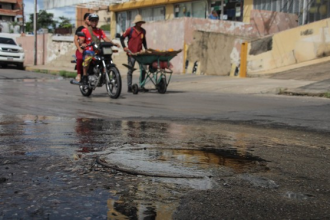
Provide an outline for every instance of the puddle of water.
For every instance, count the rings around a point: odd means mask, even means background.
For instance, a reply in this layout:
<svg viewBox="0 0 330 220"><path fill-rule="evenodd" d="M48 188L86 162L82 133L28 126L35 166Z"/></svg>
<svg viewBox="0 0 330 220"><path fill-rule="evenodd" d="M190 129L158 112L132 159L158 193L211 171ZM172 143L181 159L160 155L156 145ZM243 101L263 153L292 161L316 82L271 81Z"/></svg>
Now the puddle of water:
<svg viewBox="0 0 330 220"><path fill-rule="evenodd" d="M131 210L126 210L128 204L133 201L125 201L122 197L110 196L107 203L109 219L130 219L132 215L138 219L171 219L171 215L177 206L178 197L185 191L191 189L205 190L217 187L217 181L208 177L217 172L231 173L241 173L253 167L261 166L258 162L263 160L249 154L245 146L244 135L226 134L211 128L205 132L205 127L200 130L196 129L194 125L185 125L172 122L167 123L161 122L117 121L112 121L100 119L70 118L26 115L22 116L0 116L0 133L1 139L0 152L13 155L40 156L59 155L79 159L84 154L99 154L103 155L109 150L106 160L112 164L153 173L200 176L205 177L200 179L178 178L144 178L153 182L149 184L143 181L137 186L137 191L131 194L129 199L135 198ZM226 139L238 145L231 149L216 149ZM200 149L205 145L205 149Z"/></svg>
<svg viewBox="0 0 330 220"><path fill-rule="evenodd" d="M157 148L155 145L152 149L145 148L134 150L131 148L124 150L118 150L106 156L106 160L114 164L128 168L134 169L136 171L140 171L157 174L158 173L165 173L179 175L212 176L212 174L207 170L214 169L220 169L224 167L231 169L237 173L241 173L254 166L258 166L257 161L262 161L262 159L252 156L247 153L243 155L235 150L225 150L209 149L205 150L183 149L164 149L161 147Z"/></svg>
<svg viewBox="0 0 330 220"><path fill-rule="evenodd" d="M290 199L297 200L306 200L314 196L306 194L301 193L297 193L289 191L285 193L285 197Z"/></svg>
<svg viewBox="0 0 330 220"><path fill-rule="evenodd" d="M240 178L249 182L253 185L257 187L267 188L271 189L275 189L279 187L273 180L269 179L268 179L264 177L255 176L250 174L243 174L239 175Z"/></svg>
<svg viewBox="0 0 330 220"><path fill-rule="evenodd" d="M172 196L169 194L173 193L173 190L166 189L165 185L157 184L157 185L146 182L141 182L137 187L133 201L125 196L121 195L117 195L110 191L110 197L107 202L107 205L109 210L107 215L109 219L154 219L158 220L167 219L172 219L172 215L178 204L178 200L167 200ZM174 183L171 187L175 188ZM127 203L131 203L130 205Z"/></svg>

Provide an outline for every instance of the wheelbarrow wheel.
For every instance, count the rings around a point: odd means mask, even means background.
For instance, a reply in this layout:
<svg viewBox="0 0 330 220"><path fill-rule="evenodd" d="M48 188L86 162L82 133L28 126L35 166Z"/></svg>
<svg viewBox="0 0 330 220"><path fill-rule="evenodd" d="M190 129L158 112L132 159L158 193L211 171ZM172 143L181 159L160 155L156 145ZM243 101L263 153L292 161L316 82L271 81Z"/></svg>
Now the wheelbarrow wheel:
<svg viewBox="0 0 330 220"><path fill-rule="evenodd" d="M167 88L166 79L164 78L162 78L160 82L158 84L157 89L160 94L165 94L167 90Z"/></svg>
<svg viewBox="0 0 330 220"><path fill-rule="evenodd" d="M132 93L134 94L138 94L139 90L138 89L138 85L137 84L133 84L132 87Z"/></svg>

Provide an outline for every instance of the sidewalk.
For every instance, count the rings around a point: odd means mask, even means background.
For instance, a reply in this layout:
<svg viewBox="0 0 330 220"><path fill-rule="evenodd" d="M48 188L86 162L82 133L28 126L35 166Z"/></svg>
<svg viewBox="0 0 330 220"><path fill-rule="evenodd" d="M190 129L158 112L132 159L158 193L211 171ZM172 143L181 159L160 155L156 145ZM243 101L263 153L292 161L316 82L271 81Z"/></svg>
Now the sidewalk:
<svg viewBox="0 0 330 220"><path fill-rule="evenodd" d="M249 76L249 78L241 78L225 76L210 76L187 74L173 74L169 86L169 90L184 91L217 92L235 94L277 94L301 96L313 96L330 98L330 62L321 62L313 65L312 63L308 66L293 66L287 67L280 72L261 75ZM54 74L60 74L60 72L66 72L74 75L76 72L74 68L64 67L57 68L52 66L42 65L38 65L36 66L27 66L26 71L47 73ZM117 67L120 71L123 81L124 91L126 88L126 77L127 69L119 63ZM134 80L137 80L138 74L136 71L134 74Z"/></svg>

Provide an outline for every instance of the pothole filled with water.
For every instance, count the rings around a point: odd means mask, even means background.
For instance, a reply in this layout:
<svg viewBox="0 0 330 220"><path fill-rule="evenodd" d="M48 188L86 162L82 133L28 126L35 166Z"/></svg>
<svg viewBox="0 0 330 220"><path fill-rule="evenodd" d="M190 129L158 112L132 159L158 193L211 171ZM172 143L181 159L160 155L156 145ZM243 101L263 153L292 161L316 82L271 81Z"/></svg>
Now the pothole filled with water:
<svg viewBox="0 0 330 220"><path fill-rule="evenodd" d="M161 173L165 177L201 177L212 177L214 172L226 172L243 173L252 169L267 170L266 161L261 158L254 156L247 152L240 152L236 149L165 149L161 147L143 147L139 148L132 148L117 150L103 157L107 163L132 170L137 174L154 176L159 177Z"/></svg>

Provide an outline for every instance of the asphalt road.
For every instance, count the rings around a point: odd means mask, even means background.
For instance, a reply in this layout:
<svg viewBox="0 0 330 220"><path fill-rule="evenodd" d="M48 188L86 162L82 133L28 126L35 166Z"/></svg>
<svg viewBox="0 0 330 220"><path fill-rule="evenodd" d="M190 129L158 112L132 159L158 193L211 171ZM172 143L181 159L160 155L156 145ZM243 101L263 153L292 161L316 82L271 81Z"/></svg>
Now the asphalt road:
<svg viewBox="0 0 330 220"><path fill-rule="evenodd" d="M71 85L68 79L50 75L0 68L0 219L181 219L329 219L330 214L329 135L329 99L313 97L276 96L276 91L284 87L295 88L309 85L315 81L279 79L235 79L227 77L180 75L174 76L165 95L152 91L135 95L126 92L126 80L123 76L123 92L119 99L109 99L104 88L97 88L90 97L83 97L77 86ZM101 157L103 163L117 165L110 169L97 162L96 157ZM119 167L135 173L115 170ZM160 174L171 178L158 178ZM187 175L201 178L188 178Z"/></svg>
<svg viewBox="0 0 330 220"><path fill-rule="evenodd" d="M228 77L221 77L185 75L174 75L169 85L167 93L163 95L153 91L136 95L126 92L126 76L123 76L123 88L121 96L117 99L111 99L107 96L105 87L98 87L90 97L82 97L78 87L69 83L69 79L51 75L8 69L0 69L0 113L4 115L29 115L116 119L134 118L155 119L195 119L237 121L245 121L251 123L273 125L284 125L306 129L330 131L329 99L312 97L295 97L275 95L276 90L289 87L301 87L314 82L312 81L293 81L287 80L254 78L250 79L232 79Z"/></svg>

